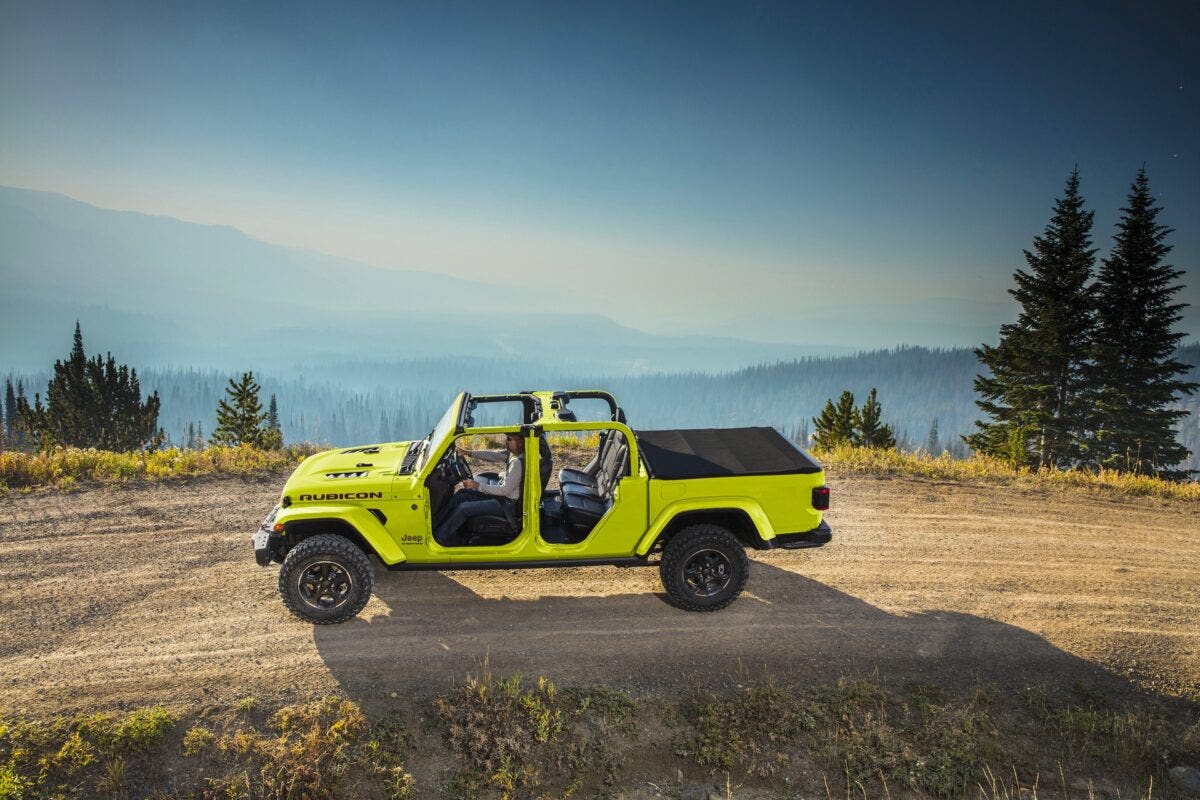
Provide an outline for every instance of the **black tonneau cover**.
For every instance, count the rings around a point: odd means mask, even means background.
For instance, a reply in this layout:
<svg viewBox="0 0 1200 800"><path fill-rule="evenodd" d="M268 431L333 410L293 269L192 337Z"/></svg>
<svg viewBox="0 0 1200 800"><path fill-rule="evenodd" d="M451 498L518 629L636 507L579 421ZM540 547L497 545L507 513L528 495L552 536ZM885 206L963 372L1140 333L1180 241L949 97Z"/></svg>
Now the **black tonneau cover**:
<svg viewBox="0 0 1200 800"><path fill-rule="evenodd" d="M772 427L747 427L641 431L636 431L639 450L653 477L663 479L681 479L739 475L809 474L818 472L822 469L795 445Z"/></svg>

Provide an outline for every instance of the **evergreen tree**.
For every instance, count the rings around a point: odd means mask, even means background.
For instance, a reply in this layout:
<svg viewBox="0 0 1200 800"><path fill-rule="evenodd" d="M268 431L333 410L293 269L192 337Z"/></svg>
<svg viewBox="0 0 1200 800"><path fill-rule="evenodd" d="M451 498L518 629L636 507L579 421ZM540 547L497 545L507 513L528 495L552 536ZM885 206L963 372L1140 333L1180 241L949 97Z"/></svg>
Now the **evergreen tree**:
<svg viewBox="0 0 1200 800"><path fill-rule="evenodd" d="M72 352L66 361L56 361L53 375L47 387L45 406L37 393L32 407L23 396L23 387L19 386L16 399L17 412L22 430L42 449L58 446L90 447L116 451L158 447L165 437L157 423L160 401L156 391L142 403L138 373L124 364L118 365L112 354L88 359L84 350L81 328L77 321Z"/></svg>
<svg viewBox="0 0 1200 800"><path fill-rule="evenodd" d="M877 399L877 391L874 386L870 391L866 401L857 413L858 421L858 443L865 447L870 447L890 449L896 447L896 442L892 428L888 424L881 424L882 408Z"/></svg>
<svg viewBox="0 0 1200 800"><path fill-rule="evenodd" d="M259 447L264 446L266 430L264 424L268 415L263 411L259 398L260 386L254 381L253 372L242 373L240 380L229 379L229 383L226 389L227 398L219 401L217 412L217 426L210 437L213 444L235 446L241 444L248 444Z"/></svg>
<svg viewBox="0 0 1200 800"><path fill-rule="evenodd" d="M269 402L266 423L266 429L263 434L261 445L267 449L278 449L282 447L282 433L279 420L277 400L275 394L272 392Z"/></svg>
<svg viewBox="0 0 1200 800"><path fill-rule="evenodd" d="M1179 443L1174 424L1187 415L1187 410L1173 408L1178 395L1192 393L1199 385L1178 379L1190 369L1174 357L1184 333L1173 330L1187 304L1171 302L1183 286L1177 282L1184 273L1163 261L1173 248L1165 242L1172 229L1158 223L1159 206L1155 203L1143 165L1131 186L1109 257L1103 260L1098 274L1096 324L1091 373L1096 421L1092 457L1093 463L1110 468L1171 478L1185 478L1188 472L1170 468L1188 457L1188 449Z"/></svg>
<svg viewBox="0 0 1200 800"><path fill-rule="evenodd" d="M818 417L813 418L814 430L814 447L829 448L842 444L857 444L858 415L853 394L847 390L842 392L836 405L830 398Z"/></svg>
<svg viewBox="0 0 1200 800"><path fill-rule="evenodd" d="M936 456L942 454L942 445L940 439L938 428L938 419L934 417L926 441L925 450L932 455Z"/></svg>
<svg viewBox="0 0 1200 800"><path fill-rule="evenodd" d="M19 412L20 407L25 401L25 393L22 379L18 378L15 400L12 416L10 417L13 436L14 447L21 450L27 442L27 438Z"/></svg>
<svg viewBox="0 0 1200 800"><path fill-rule="evenodd" d="M1091 423L1085 369L1090 352L1093 320L1093 292L1088 286L1096 256L1091 240L1093 213L1084 209L1077 168L1067 180L1064 196L1056 201L1053 215L1042 235L1034 238L1033 251L1023 252L1030 271L1018 270L1014 275L1018 287L1009 291L1022 306L1016 323L1001 325L999 344L978 347L975 354L991 375L975 377L976 404L992 421L976 421L977 431L965 439L974 450L1038 468L1072 466L1084 456L1083 441Z"/></svg>
<svg viewBox="0 0 1200 800"><path fill-rule="evenodd" d="M11 448L16 448L15 428L16 416L16 395L11 378L7 378L3 409L3 440L6 447Z"/></svg>

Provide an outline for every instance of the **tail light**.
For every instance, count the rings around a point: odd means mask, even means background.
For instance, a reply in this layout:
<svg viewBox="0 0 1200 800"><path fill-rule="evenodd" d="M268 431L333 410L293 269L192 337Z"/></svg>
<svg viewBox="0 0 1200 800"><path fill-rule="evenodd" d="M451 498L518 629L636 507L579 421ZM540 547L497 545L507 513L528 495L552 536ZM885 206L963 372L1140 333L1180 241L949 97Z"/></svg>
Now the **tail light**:
<svg viewBox="0 0 1200 800"><path fill-rule="evenodd" d="M812 488L812 506L815 510L824 511L829 508L830 496L830 492L829 488L825 486Z"/></svg>

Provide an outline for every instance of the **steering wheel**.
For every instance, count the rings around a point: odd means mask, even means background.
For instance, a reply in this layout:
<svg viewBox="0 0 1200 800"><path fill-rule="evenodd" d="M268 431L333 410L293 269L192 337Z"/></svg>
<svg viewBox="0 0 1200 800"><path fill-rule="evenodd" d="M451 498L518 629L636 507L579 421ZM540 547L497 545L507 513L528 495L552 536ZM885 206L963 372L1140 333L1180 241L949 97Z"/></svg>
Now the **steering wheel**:
<svg viewBox="0 0 1200 800"><path fill-rule="evenodd" d="M465 458L457 449L455 449L449 467L449 474L454 483L466 480L472 480L474 476L472 471Z"/></svg>

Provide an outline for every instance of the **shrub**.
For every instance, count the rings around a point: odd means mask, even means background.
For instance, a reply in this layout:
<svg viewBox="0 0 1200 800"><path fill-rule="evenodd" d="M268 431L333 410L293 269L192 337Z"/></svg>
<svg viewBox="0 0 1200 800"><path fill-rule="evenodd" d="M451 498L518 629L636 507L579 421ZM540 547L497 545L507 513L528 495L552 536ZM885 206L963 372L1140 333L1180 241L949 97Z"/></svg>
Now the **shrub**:
<svg viewBox="0 0 1200 800"><path fill-rule="evenodd" d="M120 484L135 479L154 481L181 477L216 474L246 475L293 468L317 450L313 445L295 446L279 450L261 450L245 444L235 447L209 447L202 450L184 450L173 448L151 452L116 452L74 448L58 448L51 452L32 454L10 451L0 454L0 488L26 489L35 487L72 488L78 480Z"/></svg>
<svg viewBox="0 0 1200 800"><path fill-rule="evenodd" d="M476 792L482 784L491 784L506 798L539 784L544 763L548 758L552 767L561 766L561 761L553 756L552 749L541 746L554 743L562 732L562 716L554 684L541 677L535 687L524 687L520 673L505 679L495 679L486 662L479 674L470 676L460 690L436 699L435 708L438 716L446 726L446 735L451 748L466 767L455 780L461 792Z"/></svg>
<svg viewBox="0 0 1200 800"><path fill-rule="evenodd" d="M890 449L868 448L843 445L831 448L814 450L814 454L829 468L854 474L911 476L943 480L991 482L1026 485L1039 488L1080 489L1116 494L1152 496L1189 501L1200 501L1200 482L1181 483L1148 476L1102 469L1096 472L1084 470L1033 470L1013 467L1004 460L978 454L966 459L957 459L946 453L936 456L925 453L908 453Z"/></svg>
<svg viewBox="0 0 1200 800"><path fill-rule="evenodd" d="M263 800L323 799L335 797L360 745L366 741L369 725L359 706L351 701L331 696L314 703L284 707L272 717L269 734L252 729L240 729L221 737L217 745L219 750L244 767L242 772L229 778L210 780L206 794L212 796L259 798Z"/></svg>
<svg viewBox="0 0 1200 800"><path fill-rule="evenodd" d="M684 715L695 731L690 751L698 764L728 772L739 766L748 773L763 776L772 774L789 761L788 746L801 732L811 729L815 723L806 699L778 685L773 680L744 687L737 694L721 696L711 691L700 692L684 705Z"/></svg>
<svg viewBox="0 0 1200 800"><path fill-rule="evenodd" d="M187 757L196 757L204 753L216 740L216 735L209 729L199 724L190 728L185 734L181 743L182 754Z"/></svg>

